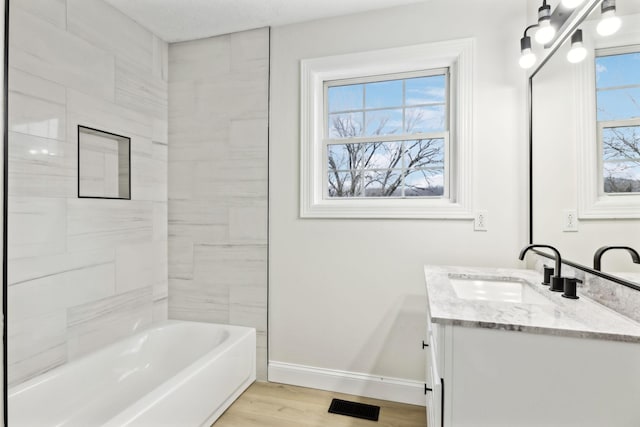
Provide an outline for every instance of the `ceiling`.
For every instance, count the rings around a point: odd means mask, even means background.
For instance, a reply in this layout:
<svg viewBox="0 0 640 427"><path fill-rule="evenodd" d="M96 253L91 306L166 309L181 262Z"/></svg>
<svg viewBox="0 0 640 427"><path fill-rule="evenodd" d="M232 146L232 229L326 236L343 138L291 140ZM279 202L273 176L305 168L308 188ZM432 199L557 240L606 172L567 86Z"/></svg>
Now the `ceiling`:
<svg viewBox="0 0 640 427"><path fill-rule="evenodd" d="M421 2L427 0L106 0L106 2L117 8L167 42L173 42L196 39L267 26L275 26L307 21L326 17L335 16L391 7L405 4Z"/></svg>

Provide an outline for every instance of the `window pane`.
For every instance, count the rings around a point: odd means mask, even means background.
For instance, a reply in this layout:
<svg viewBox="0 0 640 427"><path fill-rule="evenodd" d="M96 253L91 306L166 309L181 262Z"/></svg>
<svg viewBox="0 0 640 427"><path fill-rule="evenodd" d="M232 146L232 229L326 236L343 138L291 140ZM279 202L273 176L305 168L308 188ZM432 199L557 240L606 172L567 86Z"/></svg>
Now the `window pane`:
<svg viewBox="0 0 640 427"><path fill-rule="evenodd" d="M363 113L353 113L333 114L329 115L329 138L345 138L361 136L363 131Z"/></svg>
<svg viewBox="0 0 640 427"><path fill-rule="evenodd" d="M360 171L349 171L347 172L330 172L328 175L328 193L329 197L336 197L340 198L347 197L359 197L362 191L362 181Z"/></svg>
<svg viewBox="0 0 640 427"><path fill-rule="evenodd" d="M390 170L374 171L365 171L365 197L398 197L402 196L402 170Z"/></svg>
<svg viewBox="0 0 640 427"><path fill-rule="evenodd" d="M414 170L409 170L405 180L405 197L412 197L439 196L444 195L444 167L440 168Z"/></svg>
<svg viewBox="0 0 640 427"><path fill-rule="evenodd" d="M405 131L409 133L434 132L444 131L446 124L446 118L444 105L440 106L416 107L406 109L405 118Z"/></svg>
<svg viewBox="0 0 640 427"><path fill-rule="evenodd" d="M640 126L630 126L626 127L620 127L604 128L602 132L603 154L603 160L607 160L622 159L620 160L631 159L640 161Z"/></svg>
<svg viewBox="0 0 640 427"><path fill-rule="evenodd" d="M640 192L640 160L636 161L618 162L605 162L603 166L604 171L604 189L605 193L619 193Z"/></svg>
<svg viewBox="0 0 640 427"><path fill-rule="evenodd" d="M406 80L406 100L405 104L408 105L426 104L433 103L445 103L446 87L446 78L443 74L435 76L416 78Z"/></svg>
<svg viewBox="0 0 640 427"><path fill-rule="evenodd" d="M328 171L341 170L350 170L358 167L357 163L363 154L358 151L361 149L361 144L333 144L328 146Z"/></svg>
<svg viewBox="0 0 640 427"><path fill-rule="evenodd" d="M393 80L391 81L386 81L366 84L365 91L365 108L369 109L374 108L402 107L402 80Z"/></svg>
<svg viewBox="0 0 640 427"><path fill-rule="evenodd" d="M393 110L383 110L369 111L365 112L366 122L366 129L365 136L400 134L402 130L402 110L398 109Z"/></svg>
<svg viewBox="0 0 640 427"><path fill-rule="evenodd" d="M428 139L409 141L405 141L405 167L410 168L417 168L429 166L443 166L445 158L445 143L444 138L439 138L435 139Z"/></svg>
<svg viewBox="0 0 640 427"><path fill-rule="evenodd" d="M640 87L638 88L630 88L602 91L597 92L597 121L610 120L616 120L640 117Z"/></svg>
<svg viewBox="0 0 640 427"><path fill-rule="evenodd" d="M328 88L328 108L329 112L336 112L354 110L359 110L363 109L363 84L358 84L356 85L334 86Z"/></svg>
<svg viewBox="0 0 640 427"><path fill-rule="evenodd" d="M372 143L362 144L364 148L363 164L363 168L368 169L389 169L401 167L402 155L402 144L399 142L387 142L383 143Z"/></svg>
<svg viewBox="0 0 640 427"><path fill-rule="evenodd" d="M595 61L596 67L596 88L630 85L636 85L640 84L640 53L629 53L627 54L613 55L597 57Z"/></svg>

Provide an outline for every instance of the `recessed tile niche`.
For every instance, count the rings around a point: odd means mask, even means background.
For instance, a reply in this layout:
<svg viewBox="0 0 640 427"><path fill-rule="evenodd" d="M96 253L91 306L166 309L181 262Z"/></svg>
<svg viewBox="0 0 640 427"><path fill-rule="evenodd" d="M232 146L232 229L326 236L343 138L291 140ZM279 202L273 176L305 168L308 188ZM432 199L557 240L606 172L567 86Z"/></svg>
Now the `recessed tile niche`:
<svg viewBox="0 0 640 427"><path fill-rule="evenodd" d="M104 131L79 125L78 130L78 198L130 199L130 177L131 173L130 152L130 138Z"/></svg>

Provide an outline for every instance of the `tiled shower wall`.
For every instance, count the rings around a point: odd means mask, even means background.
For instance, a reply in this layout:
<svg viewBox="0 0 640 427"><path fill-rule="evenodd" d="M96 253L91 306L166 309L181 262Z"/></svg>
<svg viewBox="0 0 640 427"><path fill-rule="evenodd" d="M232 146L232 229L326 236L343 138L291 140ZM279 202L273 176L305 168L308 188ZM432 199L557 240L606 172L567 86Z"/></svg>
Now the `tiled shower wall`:
<svg viewBox="0 0 640 427"><path fill-rule="evenodd" d="M251 326L257 329L257 379L266 380L267 284L267 198L269 29L260 29L199 40L173 44L169 48L169 284L169 318Z"/></svg>
<svg viewBox="0 0 640 427"><path fill-rule="evenodd" d="M12 0L10 21L9 166L8 304L9 340L9 383L15 384L107 344L167 315L167 169L168 45L101 0ZM77 128L78 124L131 137L131 200L77 199Z"/></svg>

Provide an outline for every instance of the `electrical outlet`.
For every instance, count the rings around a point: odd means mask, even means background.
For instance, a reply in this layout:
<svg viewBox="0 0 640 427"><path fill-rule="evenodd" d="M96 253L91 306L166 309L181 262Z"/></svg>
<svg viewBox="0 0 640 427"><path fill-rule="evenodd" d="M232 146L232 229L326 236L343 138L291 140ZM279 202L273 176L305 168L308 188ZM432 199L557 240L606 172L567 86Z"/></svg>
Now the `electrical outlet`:
<svg viewBox="0 0 640 427"><path fill-rule="evenodd" d="M474 229L476 231L487 231L488 229L488 214L486 210L480 210L475 212Z"/></svg>
<svg viewBox="0 0 640 427"><path fill-rule="evenodd" d="M563 232L578 232L578 224L577 211L573 209L569 209L567 210L563 210Z"/></svg>

